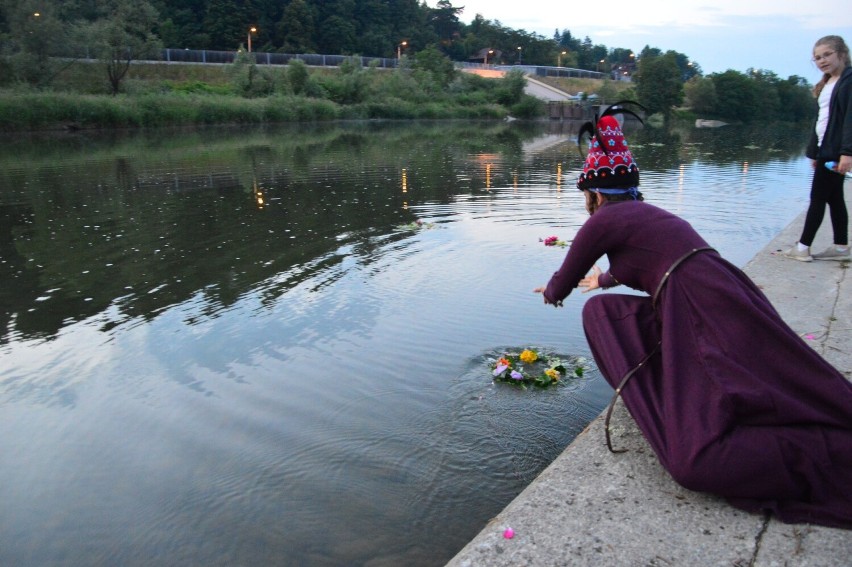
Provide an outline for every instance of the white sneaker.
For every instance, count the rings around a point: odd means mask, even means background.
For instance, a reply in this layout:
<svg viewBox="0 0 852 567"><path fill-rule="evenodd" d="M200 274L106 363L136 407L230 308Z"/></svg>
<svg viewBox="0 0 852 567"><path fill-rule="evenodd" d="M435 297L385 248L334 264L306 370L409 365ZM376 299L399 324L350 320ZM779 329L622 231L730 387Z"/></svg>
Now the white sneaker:
<svg viewBox="0 0 852 567"><path fill-rule="evenodd" d="M813 260L833 260L837 261L850 260L850 250L848 247L844 250L838 249L838 246L831 245L822 252L812 255Z"/></svg>
<svg viewBox="0 0 852 567"><path fill-rule="evenodd" d="M813 258L810 253L809 248L803 251L798 250L797 245L793 245L790 249L784 252L785 257L805 262L811 262Z"/></svg>

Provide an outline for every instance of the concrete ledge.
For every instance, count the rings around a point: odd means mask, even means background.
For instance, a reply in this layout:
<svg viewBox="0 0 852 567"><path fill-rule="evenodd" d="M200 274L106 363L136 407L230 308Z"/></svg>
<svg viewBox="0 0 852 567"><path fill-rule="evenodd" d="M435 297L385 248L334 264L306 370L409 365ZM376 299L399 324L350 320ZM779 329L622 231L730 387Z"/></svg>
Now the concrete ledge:
<svg viewBox="0 0 852 567"><path fill-rule="evenodd" d="M548 468L448 563L449 567L592 565L681 566L685 565L752 566L826 566L852 565L852 531L808 525L789 525L769 518L740 511L716 497L687 490L675 483L661 465L621 402L612 417L614 445L629 452L614 455L606 449L602 415L592 422ZM784 258L780 253L796 242L803 223L803 214L783 231L745 267L745 271L763 289L785 320L810 344L849 378L852 367L852 287L847 276L849 263L824 261L805 263ZM830 244L831 231L827 216L813 247L816 252ZM515 537L506 540L502 533L511 526Z"/></svg>

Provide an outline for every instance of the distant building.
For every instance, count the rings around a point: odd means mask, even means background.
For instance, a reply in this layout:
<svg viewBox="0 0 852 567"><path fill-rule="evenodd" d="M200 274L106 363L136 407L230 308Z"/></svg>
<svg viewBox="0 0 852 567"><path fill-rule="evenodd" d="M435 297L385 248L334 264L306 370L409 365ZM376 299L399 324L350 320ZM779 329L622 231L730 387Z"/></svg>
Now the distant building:
<svg viewBox="0 0 852 567"><path fill-rule="evenodd" d="M471 62L494 64L498 63L503 53L501 50L490 48L484 48L469 57L468 61Z"/></svg>

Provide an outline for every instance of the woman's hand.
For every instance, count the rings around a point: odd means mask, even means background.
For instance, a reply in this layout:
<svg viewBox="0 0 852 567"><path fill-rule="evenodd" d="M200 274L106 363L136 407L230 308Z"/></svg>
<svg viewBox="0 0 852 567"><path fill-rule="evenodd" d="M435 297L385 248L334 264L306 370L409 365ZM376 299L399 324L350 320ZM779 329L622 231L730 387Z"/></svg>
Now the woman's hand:
<svg viewBox="0 0 852 567"><path fill-rule="evenodd" d="M539 286L541 287L534 288L533 292L542 294L543 299L545 304L548 305L548 304L553 305L556 307L562 307L562 301L555 303L550 302L544 294L545 289L546 291L546 286Z"/></svg>
<svg viewBox="0 0 852 567"><path fill-rule="evenodd" d="M581 292L586 293L599 288L599 277L602 273L602 271L596 264L592 269L591 273L584 278L580 280L578 287L582 288L586 288Z"/></svg>
<svg viewBox="0 0 852 567"><path fill-rule="evenodd" d="M836 167L837 172L844 175L852 171L852 156L841 155L837 166Z"/></svg>

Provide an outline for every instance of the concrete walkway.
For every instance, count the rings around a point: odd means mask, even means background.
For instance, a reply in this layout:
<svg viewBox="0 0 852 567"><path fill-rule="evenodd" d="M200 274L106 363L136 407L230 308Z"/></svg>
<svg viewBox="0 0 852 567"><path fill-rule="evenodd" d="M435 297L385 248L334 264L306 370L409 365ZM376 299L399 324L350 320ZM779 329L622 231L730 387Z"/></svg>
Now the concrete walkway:
<svg viewBox="0 0 852 567"><path fill-rule="evenodd" d="M566 101L575 100L571 95L557 88L537 80L527 75L527 81L525 89L525 93L547 101Z"/></svg>
<svg viewBox="0 0 852 567"><path fill-rule="evenodd" d="M808 525L790 525L734 509L721 499L681 488L665 471L620 401L612 419L613 443L629 452L613 455L606 449L602 416L596 419L548 468L448 563L449 567L489 566L666 566L835 567L852 565L852 531ZM786 321L808 343L850 379L852 368L852 285L847 262L814 261L808 264L784 258L780 253L797 241L804 219L803 213L745 267L745 271L764 291ZM832 241L827 214L812 250L820 251ZM507 527L515 530L512 540L502 536Z"/></svg>

